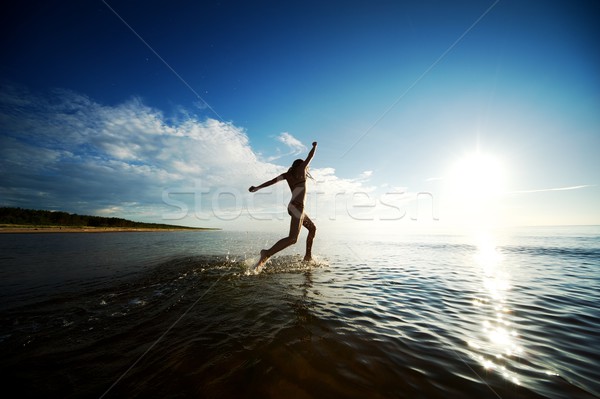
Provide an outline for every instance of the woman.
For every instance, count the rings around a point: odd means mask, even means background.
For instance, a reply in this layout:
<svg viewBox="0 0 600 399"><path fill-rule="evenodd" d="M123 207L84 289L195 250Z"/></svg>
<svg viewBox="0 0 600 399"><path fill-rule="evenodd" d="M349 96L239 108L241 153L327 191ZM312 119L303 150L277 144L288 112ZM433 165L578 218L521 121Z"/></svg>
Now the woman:
<svg viewBox="0 0 600 399"><path fill-rule="evenodd" d="M305 160L299 159L295 160L288 171L256 187L252 185L249 189L250 192L255 192L260 189L274 184L282 180L286 180L292 193L292 197L288 206L288 213L291 217L290 229L287 237L281 239L270 248L260 252L260 259L255 267L256 268L263 266L271 256L280 251L297 242L298 237L300 233L301 226L306 227L309 231L306 244L306 253L303 261L311 261L312 257L311 250L316 231L316 226L304 212L304 202L306 195L306 179L308 166L314 155L317 146L317 142L313 142L310 152Z"/></svg>

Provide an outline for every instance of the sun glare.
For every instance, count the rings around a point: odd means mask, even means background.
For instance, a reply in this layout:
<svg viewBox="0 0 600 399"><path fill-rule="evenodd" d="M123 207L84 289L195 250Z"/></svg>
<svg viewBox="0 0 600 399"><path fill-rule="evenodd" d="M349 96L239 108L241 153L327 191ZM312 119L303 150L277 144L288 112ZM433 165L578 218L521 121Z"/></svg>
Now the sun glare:
<svg viewBox="0 0 600 399"><path fill-rule="evenodd" d="M466 156L457 161L448 172L446 193L452 216L459 219L463 222L474 222L479 223L488 222L498 219L499 201L502 195L506 190L505 171L501 162L495 157L489 154L478 152Z"/></svg>
<svg viewBox="0 0 600 399"><path fill-rule="evenodd" d="M451 170L450 175L450 180L453 185L454 194L466 200L473 201L482 201L495 198L501 194L504 189L504 173L503 168L499 161L493 156L481 153L475 153L464 158L458 161Z"/></svg>

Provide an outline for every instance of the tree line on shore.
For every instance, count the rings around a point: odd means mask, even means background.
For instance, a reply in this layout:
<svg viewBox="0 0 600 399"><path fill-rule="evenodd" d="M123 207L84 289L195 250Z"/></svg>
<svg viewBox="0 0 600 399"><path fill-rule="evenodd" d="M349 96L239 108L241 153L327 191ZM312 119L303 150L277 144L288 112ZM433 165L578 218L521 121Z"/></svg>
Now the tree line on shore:
<svg viewBox="0 0 600 399"><path fill-rule="evenodd" d="M136 222L120 218L83 215L74 214L60 211L36 210L13 207L0 207L0 224L9 225L40 226L58 226L81 227L99 227L122 228L142 228L171 229L175 228L182 229L195 229L191 227L177 226L164 224Z"/></svg>

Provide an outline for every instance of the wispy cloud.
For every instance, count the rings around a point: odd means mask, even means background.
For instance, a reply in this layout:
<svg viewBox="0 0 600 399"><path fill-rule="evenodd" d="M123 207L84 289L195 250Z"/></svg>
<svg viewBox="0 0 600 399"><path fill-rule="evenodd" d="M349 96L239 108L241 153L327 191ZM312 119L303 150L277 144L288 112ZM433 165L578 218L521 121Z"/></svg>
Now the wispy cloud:
<svg viewBox="0 0 600 399"><path fill-rule="evenodd" d="M267 160L269 162L279 159L286 156L299 155L307 151L307 147L303 144L291 134L287 132L284 132L276 137L276 140L282 143L288 147L288 151L283 153L279 153L275 155L268 157Z"/></svg>
<svg viewBox="0 0 600 399"><path fill-rule="evenodd" d="M525 190L513 191L507 193L509 194L516 194L537 193L544 192L559 191L563 191L574 190L591 187L593 187L596 185L579 185L575 186L571 186L555 188L540 189L530 190Z"/></svg>
<svg viewBox="0 0 600 399"><path fill-rule="evenodd" d="M363 180L367 180L373 175L373 171L369 170L366 170L359 175L358 179Z"/></svg>
<svg viewBox="0 0 600 399"><path fill-rule="evenodd" d="M282 132L277 138L277 140L283 143L288 146L288 147L294 151L294 154L298 154L304 151L306 151L306 146L303 144L297 139L289 133L285 132Z"/></svg>

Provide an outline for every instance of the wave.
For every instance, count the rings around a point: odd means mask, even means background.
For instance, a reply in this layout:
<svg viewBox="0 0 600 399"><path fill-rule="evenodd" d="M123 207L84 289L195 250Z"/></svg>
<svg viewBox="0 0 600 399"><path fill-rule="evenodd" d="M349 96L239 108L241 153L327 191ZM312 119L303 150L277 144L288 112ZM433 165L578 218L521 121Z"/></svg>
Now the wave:
<svg viewBox="0 0 600 399"><path fill-rule="evenodd" d="M587 259L591 260L600 261L600 248L583 248L555 247L533 246L503 246L500 250L507 253L524 254L534 256L545 256L567 258Z"/></svg>

